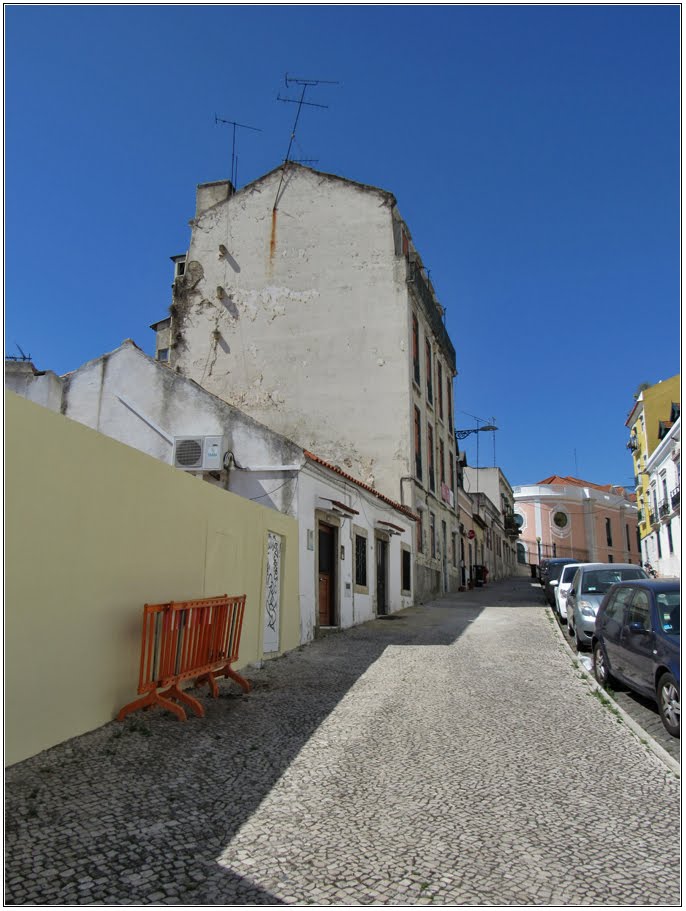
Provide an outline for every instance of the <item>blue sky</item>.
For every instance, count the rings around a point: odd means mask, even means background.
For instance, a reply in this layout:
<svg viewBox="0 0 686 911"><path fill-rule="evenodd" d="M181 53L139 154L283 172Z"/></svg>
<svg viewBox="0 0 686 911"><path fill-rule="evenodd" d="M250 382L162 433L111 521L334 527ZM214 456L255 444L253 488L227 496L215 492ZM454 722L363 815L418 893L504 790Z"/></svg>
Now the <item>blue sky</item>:
<svg viewBox="0 0 686 911"><path fill-rule="evenodd" d="M40 6L6 7L5 140L5 351L14 355L18 343L39 368L65 372L131 338L151 353L155 346L149 324L167 314L172 276L169 256L187 249L196 184L230 176L231 129L214 124L214 114L263 129L238 134L238 185L243 185L278 165L286 151L295 106L277 102L286 74L340 81L308 95L329 110L305 109L298 133L298 157L319 159L315 167L393 191L447 313L447 326L457 351L455 398L458 428L496 417L496 458L512 484L532 483L550 474L575 474L598 483L629 483L632 471L624 424L637 384L666 378L680 371L680 9L676 6ZM493 434L480 434L480 463L493 464ZM476 463L476 435L465 440L469 462Z"/></svg>

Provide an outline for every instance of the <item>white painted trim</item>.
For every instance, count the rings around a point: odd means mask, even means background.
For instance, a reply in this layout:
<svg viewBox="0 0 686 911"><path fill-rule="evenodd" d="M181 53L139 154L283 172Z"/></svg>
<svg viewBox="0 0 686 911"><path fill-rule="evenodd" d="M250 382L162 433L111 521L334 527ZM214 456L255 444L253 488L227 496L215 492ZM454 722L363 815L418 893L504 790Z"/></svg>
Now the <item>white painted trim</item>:
<svg viewBox="0 0 686 911"><path fill-rule="evenodd" d="M536 500L534 506L535 506L534 513L535 535L542 540L542 529L541 506L540 500Z"/></svg>

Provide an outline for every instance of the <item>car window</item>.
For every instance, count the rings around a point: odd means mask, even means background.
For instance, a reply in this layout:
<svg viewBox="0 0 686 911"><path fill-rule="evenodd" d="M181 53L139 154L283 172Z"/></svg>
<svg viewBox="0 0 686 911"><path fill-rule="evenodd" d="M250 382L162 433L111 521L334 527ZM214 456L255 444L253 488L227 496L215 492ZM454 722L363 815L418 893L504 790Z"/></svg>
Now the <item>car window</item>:
<svg viewBox="0 0 686 911"><path fill-rule="evenodd" d="M657 599L658 616L661 628L666 633L670 635L680 635L680 592L668 592L657 595Z"/></svg>
<svg viewBox="0 0 686 911"><path fill-rule="evenodd" d="M619 570L622 580L625 581L641 579L647 579L648 577L644 570L640 568L632 569L626 568Z"/></svg>
<svg viewBox="0 0 686 911"><path fill-rule="evenodd" d="M605 609L605 616L610 619L615 620L621 623L624 615L624 608L631 599L635 589L628 587L620 587L610 597Z"/></svg>
<svg viewBox="0 0 686 911"><path fill-rule="evenodd" d="M582 589L582 593L595 594L606 594L611 585L617 582L638 579L646 578L645 573L640 569L609 569L604 569L590 570L584 574Z"/></svg>
<svg viewBox="0 0 686 911"><path fill-rule="evenodd" d="M565 564L554 564L550 566L548 573L548 580L550 581L555 580L559 578L564 568Z"/></svg>
<svg viewBox="0 0 686 911"><path fill-rule="evenodd" d="M577 593L579 590L579 586L581 582L581 574L578 569L572 580L571 589L574 589Z"/></svg>
<svg viewBox="0 0 686 911"><path fill-rule="evenodd" d="M647 630L651 630L650 616L649 597L648 593L641 589L637 589L635 596L627 612L627 625L638 623Z"/></svg>
<svg viewBox="0 0 686 911"><path fill-rule="evenodd" d="M577 568L572 566L565 566L563 572L561 579L561 584L571 583L577 570Z"/></svg>

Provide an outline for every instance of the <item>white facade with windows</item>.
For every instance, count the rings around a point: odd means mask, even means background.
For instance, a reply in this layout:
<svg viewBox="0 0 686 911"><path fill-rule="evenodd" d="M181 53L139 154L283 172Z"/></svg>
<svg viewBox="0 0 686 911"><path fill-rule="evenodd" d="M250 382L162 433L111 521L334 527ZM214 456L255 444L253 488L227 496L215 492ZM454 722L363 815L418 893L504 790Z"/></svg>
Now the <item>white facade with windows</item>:
<svg viewBox="0 0 686 911"><path fill-rule="evenodd" d="M647 493L650 514L653 518L650 531L641 541L643 562L650 564L660 577L680 577L681 563L680 488L680 419L679 417L647 460L643 487Z"/></svg>
<svg viewBox="0 0 686 911"><path fill-rule="evenodd" d="M476 495L483 494L491 505L488 510L489 526L486 536L489 577L494 580L508 577L516 573L517 551L516 543L519 537L519 528L514 511L514 494L511 486L499 467L479 467L465 466L463 472L465 487L472 499Z"/></svg>

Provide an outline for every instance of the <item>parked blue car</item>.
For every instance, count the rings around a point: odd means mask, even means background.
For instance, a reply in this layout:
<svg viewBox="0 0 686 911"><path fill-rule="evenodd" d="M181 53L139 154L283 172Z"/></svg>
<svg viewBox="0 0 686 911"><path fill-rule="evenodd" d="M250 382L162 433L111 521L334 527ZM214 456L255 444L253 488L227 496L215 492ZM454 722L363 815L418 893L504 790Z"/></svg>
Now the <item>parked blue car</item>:
<svg viewBox="0 0 686 911"><path fill-rule="evenodd" d="M634 580L615 584L608 592L598 610L592 642L595 678L605 688L615 679L642 695L654 700L657 704L664 727L673 737L680 737L680 584L678 580Z"/></svg>

